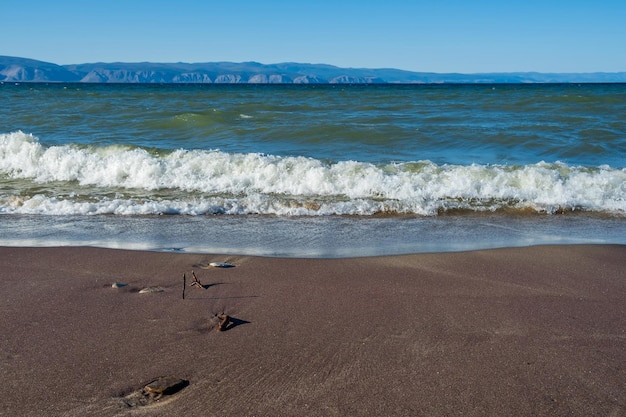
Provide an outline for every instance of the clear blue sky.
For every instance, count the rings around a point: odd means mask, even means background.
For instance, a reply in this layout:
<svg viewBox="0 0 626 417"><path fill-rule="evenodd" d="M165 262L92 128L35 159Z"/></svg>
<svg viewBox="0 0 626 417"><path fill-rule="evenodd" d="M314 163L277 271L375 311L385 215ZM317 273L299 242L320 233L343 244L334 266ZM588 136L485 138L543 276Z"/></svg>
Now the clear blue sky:
<svg viewBox="0 0 626 417"><path fill-rule="evenodd" d="M331 64L343 67L383 68L387 67L418 71L475 73L524 71L565 72L626 71L626 0L527 0L521 1L473 0L332 0L328 1L256 0L223 1L203 0L150 1L136 0L79 1L75 0L1 0L0 55L18 56L61 64L93 62L164 62L257 61L263 63L294 62Z"/></svg>

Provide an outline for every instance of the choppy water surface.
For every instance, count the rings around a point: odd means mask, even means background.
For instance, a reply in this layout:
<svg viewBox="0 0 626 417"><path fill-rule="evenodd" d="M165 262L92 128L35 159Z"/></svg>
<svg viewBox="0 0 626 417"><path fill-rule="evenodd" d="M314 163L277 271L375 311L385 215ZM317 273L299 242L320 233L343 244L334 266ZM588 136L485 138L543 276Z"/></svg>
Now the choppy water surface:
<svg viewBox="0 0 626 417"><path fill-rule="evenodd" d="M209 85L178 85L2 84L0 90L0 244L91 244L101 246L150 248L154 250L223 251L296 256L342 256L452 250L545 243L623 242L626 229L626 85L599 85L298 86Z"/></svg>

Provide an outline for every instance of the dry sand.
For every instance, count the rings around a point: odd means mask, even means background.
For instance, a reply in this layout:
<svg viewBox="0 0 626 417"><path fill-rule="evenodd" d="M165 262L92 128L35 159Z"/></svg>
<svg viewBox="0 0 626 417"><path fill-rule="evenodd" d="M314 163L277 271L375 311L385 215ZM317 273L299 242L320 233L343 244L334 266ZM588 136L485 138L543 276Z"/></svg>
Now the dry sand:
<svg viewBox="0 0 626 417"><path fill-rule="evenodd" d="M89 248L0 248L0 416L510 416L626 416L626 246L551 246L484 251L349 259L285 259L196 254L157 253ZM153 378L169 375L184 379L189 385L144 407L132 401ZM227 331L218 332L216 314L222 311L234 319ZM206 270L199 267L211 261L232 262L235 268ZM139 294L140 288L161 285L163 292ZM206 289L190 287L192 269ZM183 274L187 276L186 298L182 300ZM111 288L113 282L127 283L127 287Z"/></svg>

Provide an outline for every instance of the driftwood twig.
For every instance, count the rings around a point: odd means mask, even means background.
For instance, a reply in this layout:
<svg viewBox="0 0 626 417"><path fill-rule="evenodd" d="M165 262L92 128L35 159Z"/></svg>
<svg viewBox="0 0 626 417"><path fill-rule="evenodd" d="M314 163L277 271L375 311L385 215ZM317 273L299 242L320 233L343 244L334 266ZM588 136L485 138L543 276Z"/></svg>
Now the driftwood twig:
<svg viewBox="0 0 626 417"><path fill-rule="evenodd" d="M218 328L217 326L218 331L223 331L227 329L231 322L231 320L229 316L222 312L217 314L217 317L219 320Z"/></svg>
<svg viewBox="0 0 626 417"><path fill-rule="evenodd" d="M194 279L194 280L190 285L190 286L194 286L199 288L202 289L206 289L198 279L196 276L194 271L192 269L192 275Z"/></svg>

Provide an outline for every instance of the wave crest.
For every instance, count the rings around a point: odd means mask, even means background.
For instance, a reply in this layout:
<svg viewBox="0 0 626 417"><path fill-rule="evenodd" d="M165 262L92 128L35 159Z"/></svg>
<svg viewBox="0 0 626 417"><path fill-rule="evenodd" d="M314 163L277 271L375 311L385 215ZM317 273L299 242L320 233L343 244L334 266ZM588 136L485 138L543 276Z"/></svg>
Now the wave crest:
<svg viewBox="0 0 626 417"><path fill-rule="evenodd" d="M21 132L0 134L0 184L11 181L11 187L0 187L0 212L50 214L206 214L347 215L370 215L379 213L429 215L452 211L527 210L552 213L574 210L602 212L622 215L626 213L626 169L615 169L608 166L592 167L577 167L558 162L523 165L450 165L421 161L380 165L355 161L328 162L306 157L284 157L254 153L228 153L217 150L180 150L159 152L137 147L121 146L92 147L69 145L46 147L32 135ZM39 191L44 183L46 191Z"/></svg>

